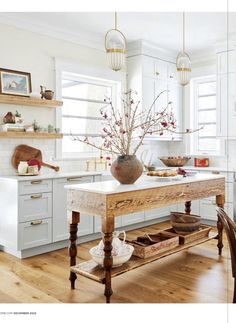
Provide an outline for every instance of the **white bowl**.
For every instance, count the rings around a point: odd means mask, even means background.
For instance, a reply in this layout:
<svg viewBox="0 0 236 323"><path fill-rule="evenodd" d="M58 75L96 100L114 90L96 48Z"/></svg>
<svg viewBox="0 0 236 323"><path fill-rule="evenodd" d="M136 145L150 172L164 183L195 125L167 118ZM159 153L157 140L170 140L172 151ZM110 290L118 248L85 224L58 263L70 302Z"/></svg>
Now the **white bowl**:
<svg viewBox="0 0 236 323"><path fill-rule="evenodd" d="M116 267L120 266L126 262L130 259L134 250L134 247L130 245L126 244L125 243L123 250L121 254L117 256L113 256L113 263L112 267ZM89 252L95 262L100 265L103 266L103 262L104 256L98 255L97 253L98 251L97 246L90 249Z"/></svg>

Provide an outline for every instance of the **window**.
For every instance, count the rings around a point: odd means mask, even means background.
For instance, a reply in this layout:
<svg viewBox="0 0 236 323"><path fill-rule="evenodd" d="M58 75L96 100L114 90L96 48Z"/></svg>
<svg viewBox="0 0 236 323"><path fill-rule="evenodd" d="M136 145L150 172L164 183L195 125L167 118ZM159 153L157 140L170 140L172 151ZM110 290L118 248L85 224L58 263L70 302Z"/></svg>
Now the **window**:
<svg viewBox="0 0 236 323"><path fill-rule="evenodd" d="M100 113L100 109L104 104L104 98L107 97L111 98L114 104L116 104L118 82L100 79L76 74L72 73L62 72L61 85L61 96L63 101L63 105L61 111L61 126L64 137L63 137L61 150L62 152L62 157L90 157L98 155L98 150L81 142L72 140L72 135L81 137L88 136L93 137L93 141L97 142L101 140L100 135L102 127L102 119Z"/></svg>
<svg viewBox="0 0 236 323"><path fill-rule="evenodd" d="M191 112L192 122L193 129L204 128L199 131L195 132L192 137L191 144L191 150L193 154L205 154L220 155L222 148L222 144L220 140L221 139L217 139L217 123L216 112L217 114L216 105L216 79L214 75L212 77L193 79L191 83L192 91L192 114Z"/></svg>

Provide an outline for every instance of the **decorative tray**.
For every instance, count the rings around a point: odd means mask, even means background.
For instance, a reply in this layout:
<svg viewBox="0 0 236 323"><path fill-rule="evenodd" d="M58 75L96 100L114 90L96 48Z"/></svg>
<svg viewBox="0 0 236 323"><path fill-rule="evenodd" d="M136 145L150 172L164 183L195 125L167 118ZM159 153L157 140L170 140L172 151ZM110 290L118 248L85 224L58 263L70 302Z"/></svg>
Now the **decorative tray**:
<svg viewBox="0 0 236 323"><path fill-rule="evenodd" d="M212 227L205 225L201 224L203 225L200 225L200 229L197 231L190 233L184 234L180 234L176 233L172 227L165 230L163 230L174 237L179 237L179 244L184 244L192 242L209 236L210 231L212 228Z"/></svg>
<svg viewBox="0 0 236 323"><path fill-rule="evenodd" d="M134 248L134 250L133 255L143 259L153 256L170 250L177 247L179 244L179 237L168 233L168 232L163 231L155 234L151 234L140 237L138 237L132 241L126 240L127 243L131 244ZM145 239L147 237L152 240L152 241L151 245L150 242Z"/></svg>

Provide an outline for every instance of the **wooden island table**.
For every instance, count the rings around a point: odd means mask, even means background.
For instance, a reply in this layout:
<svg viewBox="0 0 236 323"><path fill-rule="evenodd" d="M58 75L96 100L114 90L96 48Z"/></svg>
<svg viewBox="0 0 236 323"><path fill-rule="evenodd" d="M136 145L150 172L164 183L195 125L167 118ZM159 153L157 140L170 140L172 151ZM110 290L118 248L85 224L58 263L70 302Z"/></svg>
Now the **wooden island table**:
<svg viewBox="0 0 236 323"><path fill-rule="evenodd" d="M225 185L225 179L223 175L203 174L199 174L193 177L186 177L177 181L163 182L159 182L154 179L147 176L141 177L135 184L129 185L122 185L115 181L110 181L71 185L66 186L67 190L67 200L68 210L71 211L70 228L70 244L69 248L70 264L70 275L71 289L75 289L75 282L78 273L79 274L96 281L105 284L105 289L104 294L108 304L112 293L111 278L161 258L188 248L208 241L213 238L218 239L218 247L220 256L223 247L222 238L222 233L223 227L218 217L217 224L218 234L211 234L207 237L179 246L172 250L144 259L133 256L128 262L119 267L112 268L112 257L111 252L115 217L132 213L184 202L186 215L191 213L191 201L193 200L206 198L212 196L216 196L216 205L220 207L224 207ZM104 235L104 268L100 267L92 260L76 265L77 247L76 243L78 224L80 220L80 213L84 213L88 215L102 217L102 226L101 230Z"/></svg>

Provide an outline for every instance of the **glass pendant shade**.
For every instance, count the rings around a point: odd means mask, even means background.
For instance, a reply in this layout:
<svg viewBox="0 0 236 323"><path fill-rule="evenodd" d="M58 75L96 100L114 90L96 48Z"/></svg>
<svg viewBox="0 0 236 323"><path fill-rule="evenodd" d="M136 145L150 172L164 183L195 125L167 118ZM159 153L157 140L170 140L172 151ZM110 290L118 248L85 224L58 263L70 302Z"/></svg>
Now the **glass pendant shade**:
<svg viewBox="0 0 236 323"><path fill-rule="evenodd" d="M178 80L181 85L185 85L189 83L191 76L191 63L190 58L187 53L186 53L182 51L178 55L176 61L177 76Z"/></svg>
<svg viewBox="0 0 236 323"><path fill-rule="evenodd" d="M107 59L108 65L112 70L117 71L121 70L124 65L125 61L126 45L126 41L124 36L119 30L115 29L112 29L107 32L105 39L105 46L107 55Z"/></svg>
<svg viewBox="0 0 236 323"><path fill-rule="evenodd" d="M188 84L191 78L191 63L189 55L185 52L185 14L183 11L183 45L181 53L180 51L176 59L176 67L178 82L183 86Z"/></svg>

